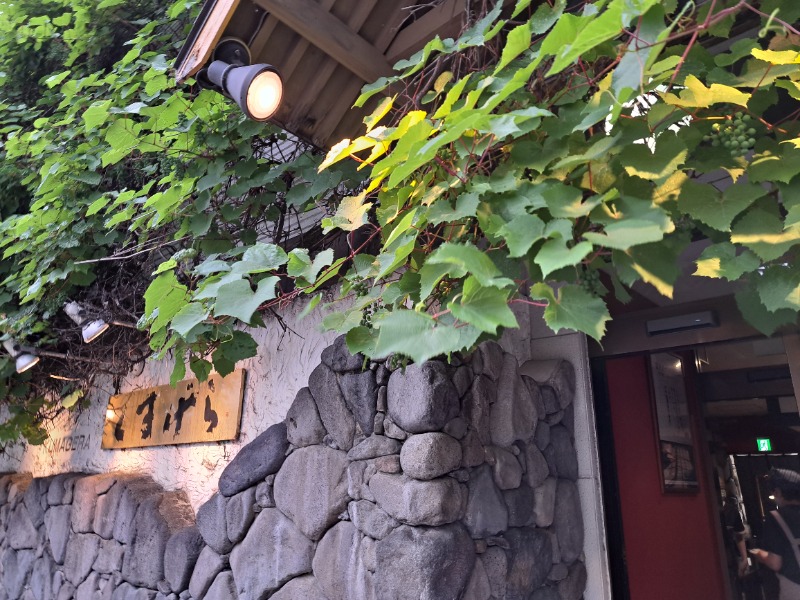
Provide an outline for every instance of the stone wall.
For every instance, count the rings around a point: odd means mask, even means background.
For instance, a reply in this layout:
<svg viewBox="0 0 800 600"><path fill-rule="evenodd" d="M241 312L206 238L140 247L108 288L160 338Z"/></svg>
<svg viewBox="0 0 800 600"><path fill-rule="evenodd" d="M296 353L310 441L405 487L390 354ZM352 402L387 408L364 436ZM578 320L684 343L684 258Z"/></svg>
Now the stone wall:
<svg viewBox="0 0 800 600"><path fill-rule="evenodd" d="M221 473L218 492L194 514L183 492L165 492L149 479L130 474L66 475L37 479L15 474L0 478L0 599L153 600L199 599L216 600L406 600L579 600L586 582L580 503L575 481L579 475L572 430L574 375L568 362L550 361L527 366L532 377L520 374L516 359L494 343L484 344L468 358L446 363L433 361L396 370L349 355L341 338L322 353L322 361L297 395L283 423L273 425L242 449Z"/></svg>

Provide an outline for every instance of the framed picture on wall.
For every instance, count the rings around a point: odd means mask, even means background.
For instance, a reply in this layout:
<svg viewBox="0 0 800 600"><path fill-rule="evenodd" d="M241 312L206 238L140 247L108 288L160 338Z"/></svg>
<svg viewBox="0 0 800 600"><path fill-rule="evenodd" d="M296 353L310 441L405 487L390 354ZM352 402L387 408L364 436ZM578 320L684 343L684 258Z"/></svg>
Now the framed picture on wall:
<svg viewBox="0 0 800 600"><path fill-rule="evenodd" d="M695 456L690 409L685 387L683 363L681 357L670 353L655 353L650 356L653 391L654 413L657 436L662 488L664 493L696 493L699 487Z"/></svg>

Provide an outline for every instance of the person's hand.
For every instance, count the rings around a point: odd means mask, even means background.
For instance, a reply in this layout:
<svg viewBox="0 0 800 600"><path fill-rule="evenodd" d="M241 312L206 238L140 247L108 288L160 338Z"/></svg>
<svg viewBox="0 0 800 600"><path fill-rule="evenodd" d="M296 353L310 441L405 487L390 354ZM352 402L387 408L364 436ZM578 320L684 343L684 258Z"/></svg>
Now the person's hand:
<svg viewBox="0 0 800 600"><path fill-rule="evenodd" d="M743 577L746 573L749 566L748 562L746 557L742 557L740 556L738 560L738 567L737 571L739 578Z"/></svg>

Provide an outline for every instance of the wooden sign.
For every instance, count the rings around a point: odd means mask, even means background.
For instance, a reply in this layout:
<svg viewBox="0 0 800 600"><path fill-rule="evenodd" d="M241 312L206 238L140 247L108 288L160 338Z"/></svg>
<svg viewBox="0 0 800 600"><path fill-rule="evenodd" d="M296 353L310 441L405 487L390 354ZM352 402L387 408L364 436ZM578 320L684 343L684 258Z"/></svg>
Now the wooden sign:
<svg viewBox="0 0 800 600"><path fill-rule="evenodd" d="M238 438L245 377L245 370L239 369L224 378L217 374L211 374L205 382L200 383L196 379L184 380L174 387L167 385L137 390L129 393L112 396L108 406L102 441L102 449L116 449L231 440Z"/></svg>

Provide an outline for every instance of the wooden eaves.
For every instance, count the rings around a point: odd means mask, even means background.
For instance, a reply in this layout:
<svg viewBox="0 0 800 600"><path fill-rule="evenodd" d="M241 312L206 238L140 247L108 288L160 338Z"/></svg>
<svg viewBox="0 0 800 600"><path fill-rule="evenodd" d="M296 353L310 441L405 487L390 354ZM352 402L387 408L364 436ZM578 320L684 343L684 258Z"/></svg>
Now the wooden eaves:
<svg viewBox="0 0 800 600"><path fill-rule="evenodd" d="M328 148L340 140L360 134L363 118L368 111L351 109L363 86L391 73L395 62L410 56L436 35L453 38L461 29L469 3L465 0L422 1L416 0L207 0L176 62L176 78L180 83L197 74L213 60L219 42L232 37L243 41L249 48L253 63L269 63L278 69L284 79L284 100L273 121L288 131L322 148Z"/></svg>

